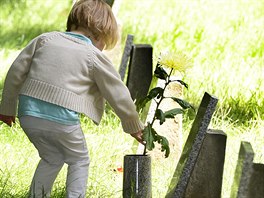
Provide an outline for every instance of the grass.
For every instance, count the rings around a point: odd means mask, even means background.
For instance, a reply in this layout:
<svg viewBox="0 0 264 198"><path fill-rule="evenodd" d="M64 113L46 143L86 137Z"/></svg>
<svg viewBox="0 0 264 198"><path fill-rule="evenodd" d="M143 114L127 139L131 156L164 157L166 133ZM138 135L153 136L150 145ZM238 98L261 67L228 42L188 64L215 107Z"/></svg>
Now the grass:
<svg viewBox="0 0 264 198"><path fill-rule="evenodd" d="M37 3L34 1L30 1L22 0L18 1L14 0L0 0L1 7L0 20L1 20L0 27L1 28L0 35L1 39L0 44L1 48L16 49L20 49L28 43L31 39L40 34L46 31L65 30L66 28L66 21L70 7L72 1L58 1L57 0L55 4L54 1L50 0L45 1L45 4L41 3Z"/></svg>
<svg viewBox="0 0 264 198"><path fill-rule="evenodd" d="M135 37L135 42L151 44L154 50L155 60L160 51L167 50L180 49L192 56L194 61L194 67L183 79L191 86L183 96L197 108L205 90L219 98L219 104L211 122L210 128L221 129L227 134L226 160L224 173L222 197L229 198L240 142L249 140L255 153L254 162L264 163L264 93L263 95L264 85L262 81L264 70L263 62L264 36L262 29L264 22L264 5L261 0L235 0L231 1L189 0L185 1L157 0L123 0L118 13L118 17L122 24L122 45L124 44L126 35L132 33ZM57 30L64 31L66 18L72 1L55 1L47 0L44 5L33 1L0 0L1 9L0 16L0 90L2 89L5 73L21 48L30 40L41 32ZM86 118L82 117L82 125L90 152L91 163L89 174L87 196L92 198L101 197L122 197L122 173L117 171L117 167L122 165L124 155L132 152L133 140L129 135L123 133L118 118L108 109L100 126L96 127L93 123ZM18 124L10 130L6 125L0 125L0 146L2 151L0 155L1 160L0 165L0 197L26 197L28 187L38 160L38 155L20 128ZM153 197L157 198L164 197L176 165L177 153L173 151L168 159L163 158L153 161L152 170ZM54 187L53 197L63 197L66 168L64 167L58 178ZM183 142L186 138L193 120L194 114L185 114L183 122Z"/></svg>

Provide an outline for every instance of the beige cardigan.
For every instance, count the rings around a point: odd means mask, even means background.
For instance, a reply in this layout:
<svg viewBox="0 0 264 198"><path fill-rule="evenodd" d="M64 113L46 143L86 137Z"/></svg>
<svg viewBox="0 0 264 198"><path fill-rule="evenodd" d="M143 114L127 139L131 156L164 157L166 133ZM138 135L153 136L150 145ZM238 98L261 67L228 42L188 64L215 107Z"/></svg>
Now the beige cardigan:
<svg viewBox="0 0 264 198"><path fill-rule="evenodd" d="M140 120L129 92L127 88L123 83L109 59L99 50L91 44L87 44L86 42L60 32L49 32L41 35L32 40L27 47L23 49L10 68L7 74L4 85L0 107L0 114L16 116L18 97L19 94L27 95L35 98L55 104L86 115L90 118L97 124L99 124L103 114L106 99L120 119L122 124L123 130L128 133L134 133L144 128Z"/></svg>

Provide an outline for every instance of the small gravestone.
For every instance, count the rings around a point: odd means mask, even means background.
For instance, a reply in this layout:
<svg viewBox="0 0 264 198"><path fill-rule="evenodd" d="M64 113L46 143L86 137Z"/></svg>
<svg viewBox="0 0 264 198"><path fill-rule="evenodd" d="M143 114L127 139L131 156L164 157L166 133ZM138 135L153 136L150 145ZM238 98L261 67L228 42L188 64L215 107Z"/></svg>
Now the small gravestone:
<svg viewBox="0 0 264 198"><path fill-rule="evenodd" d="M120 75L122 80L124 80L128 64L129 59L130 57L133 44L133 42L134 36L129 34L128 33L126 41L125 46L121 60L121 63L119 69L119 73Z"/></svg>
<svg viewBox="0 0 264 198"><path fill-rule="evenodd" d="M259 198L264 197L264 164L257 163L253 163L253 171L250 179L248 193L248 197L253 198ZM240 197L242 197L241 195Z"/></svg>
<svg viewBox="0 0 264 198"><path fill-rule="evenodd" d="M113 5L115 0L104 0L111 8Z"/></svg>
<svg viewBox="0 0 264 198"><path fill-rule="evenodd" d="M241 142L241 144L239 152L239 156L235 172L235 175L231 193L231 197L246 198L263 198L264 194L264 164L257 164L253 163L254 156L254 152L249 142Z"/></svg>
<svg viewBox="0 0 264 198"><path fill-rule="evenodd" d="M144 97L148 94L149 89L152 79L152 56L153 50L151 45L145 44L134 44L132 48L130 61L129 63L129 67L127 81L127 86L131 94L131 96L133 100L138 99Z"/></svg>
<svg viewBox="0 0 264 198"><path fill-rule="evenodd" d="M151 175L151 157L146 155L126 155L124 158L124 165L123 186L123 198L151 198L152 196Z"/></svg>
<svg viewBox="0 0 264 198"><path fill-rule="evenodd" d="M197 196L205 198L221 198L222 183L224 163L225 157L226 139L226 135L223 131L219 130L208 130L205 136L205 138L202 144L199 155L196 162L185 192L185 198L197 198Z"/></svg>
<svg viewBox="0 0 264 198"><path fill-rule="evenodd" d="M217 105L218 99L214 97L207 93L205 93L202 100L197 113L196 117L194 121L190 132L182 152L180 159L178 163L166 196L168 198L174 197L181 198L185 196L186 190L188 186L192 172L193 171L205 137L206 132L213 114Z"/></svg>

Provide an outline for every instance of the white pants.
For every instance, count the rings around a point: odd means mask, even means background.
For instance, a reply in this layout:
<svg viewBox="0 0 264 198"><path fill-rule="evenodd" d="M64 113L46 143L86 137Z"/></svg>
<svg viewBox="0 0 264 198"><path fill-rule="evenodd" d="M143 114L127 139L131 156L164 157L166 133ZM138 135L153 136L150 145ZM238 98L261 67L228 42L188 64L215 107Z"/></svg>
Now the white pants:
<svg viewBox="0 0 264 198"><path fill-rule="evenodd" d="M37 198L50 197L52 186L56 178L64 163L68 165L66 185L66 198L84 198L86 192L87 184L89 161L88 151L85 138L80 126L80 125L69 126L50 121L47 120L29 116L22 116L20 119L21 126L31 142L33 143L37 150L41 159L38 165L31 183L30 192L30 197Z"/></svg>

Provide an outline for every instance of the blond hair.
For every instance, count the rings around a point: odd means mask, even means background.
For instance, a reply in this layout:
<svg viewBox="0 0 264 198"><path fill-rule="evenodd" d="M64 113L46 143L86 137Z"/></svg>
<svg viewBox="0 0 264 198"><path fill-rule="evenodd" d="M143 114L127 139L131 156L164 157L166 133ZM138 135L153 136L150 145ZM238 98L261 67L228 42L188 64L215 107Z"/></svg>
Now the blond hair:
<svg viewBox="0 0 264 198"><path fill-rule="evenodd" d="M96 40L103 40L106 46L105 49L110 49L114 47L117 42L118 38L118 28L117 23L110 6L102 0L78 0L73 6L68 17L67 24L67 30L65 31L70 31L74 29L76 30L80 27L87 29L92 35Z"/></svg>

